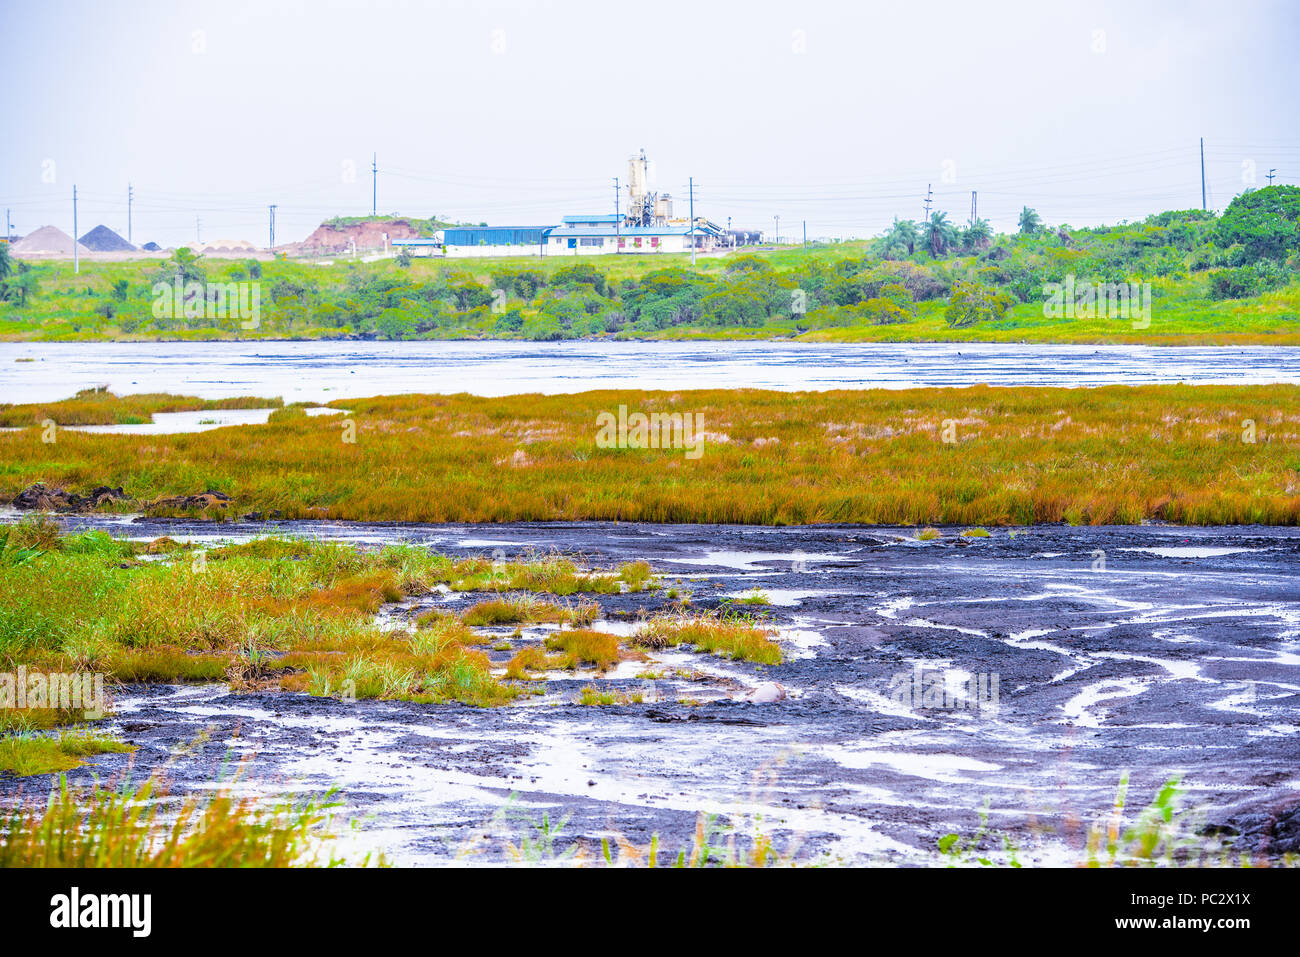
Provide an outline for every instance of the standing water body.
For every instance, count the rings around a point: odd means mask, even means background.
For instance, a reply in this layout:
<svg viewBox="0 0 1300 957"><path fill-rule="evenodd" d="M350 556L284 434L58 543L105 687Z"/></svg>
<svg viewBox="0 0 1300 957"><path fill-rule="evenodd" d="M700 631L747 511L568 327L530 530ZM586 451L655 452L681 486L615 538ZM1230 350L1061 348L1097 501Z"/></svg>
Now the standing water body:
<svg viewBox="0 0 1300 957"><path fill-rule="evenodd" d="M824 344L777 342L433 342L277 341L271 342L159 343L28 343L0 345L0 402L56 401L87 387L105 385L118 394L163 392L211 398L256 395L314 402L399 393L467 393L490 396L526 393L557 394L609 388L644 389L745 388L808 390L988 385L1073 387L1167 383L1210 384L1300 383L1300 347L1175 347L990 344L986 343Z"/></svg>

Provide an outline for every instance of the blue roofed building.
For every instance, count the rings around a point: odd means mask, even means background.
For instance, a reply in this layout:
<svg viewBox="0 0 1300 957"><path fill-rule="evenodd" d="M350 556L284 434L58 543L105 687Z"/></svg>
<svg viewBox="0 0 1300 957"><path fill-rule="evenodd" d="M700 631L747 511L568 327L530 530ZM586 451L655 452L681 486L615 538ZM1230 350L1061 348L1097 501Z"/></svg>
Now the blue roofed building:
<svg viewBox="0 0 1300 957"><path fill-rule="evenodd" d="M546 238L551 226L478 226L474 227L449 227L443 230L443 243L447 257L506 256L544 255Z"/></svg>
<svg viewBox="0 0 1300 957"><path fill-rule="evenodd" d="M705 220L699 218L693 231L689 222L669 222L659 225L626 225L618 215L564 216L562 224L549 231L546 246L546 256L576 255L676 253L689 252L693 242L697 251L712 251L718 244L723 231Z"/></svg>

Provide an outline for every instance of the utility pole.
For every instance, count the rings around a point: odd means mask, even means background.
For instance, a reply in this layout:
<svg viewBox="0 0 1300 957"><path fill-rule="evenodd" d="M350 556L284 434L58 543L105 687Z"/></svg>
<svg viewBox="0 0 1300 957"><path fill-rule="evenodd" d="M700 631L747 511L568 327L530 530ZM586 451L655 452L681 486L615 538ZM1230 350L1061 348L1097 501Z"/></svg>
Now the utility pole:
<svg viewBox="0 0 1300 957"><path fill-rule="evenodd" d="M689 188L691 228L690 235L691 249L691 262L693 267L696 262L695 225L693 198L693 177L688 180Z"/></svg>
<svg viewBox="0 0 1300 957"><path fill-rule="evenodd" d="M1206 195L1205 164L1204 166L1204 143L1203 136L1200 140L1200 157L1201 169L1202 199L1203 211L1207 210Z"/></svg>
<svg viewBox="0 0 1300 957"><path fill-rule="evenodd" d="M620 198L620 186L618 177L613 178L616 196L615 205L615 213L616 241L615 254L618 254L620 250L621 230Z"/></svg>
<svg viewBox="0 0 1300 957"><path fill-rule="evenodd" d="M1276 171L1276 168L1271 168L1267 174L1267 178L1269 182L1269 186L1272 186Z"/></svg>
<svg viewBox="0 0 1300 957"><path fill-rule="evenodd" d="M74 183L73 190L73 217L74 263L74 274L79 274L79 242L77 238L78 227L77 224L77 188Z"/></svg>
<svg viewBox="0 0 1300 957"><path fill-rule="evenodd" d="M924 222L929 222L930 216L930 209L932 202L932 191L931 184L927 184L927 195L924 202L925 207Z"/></svg>
<svg viewBox="0 0 1300 957"><path fill-rule="evenodd" d="M973 228L977 218L977 195L976 191L972 190L971 197L971 203L970 224Z"/></svg>
<svg viewBox="0 0 1300 957"><path fill-rule="evenodd" d="M128 187L128 243L133 243L132 230L132 215L133 193L133 187L129 182Z"/></svg>
<svg viewBox="0 0 1300 957"><path fill-rule="evenodd" d="M372 217L377 216L377 152L372 157Z"/></svg>
<svg viewBox="0 0 1300 957"><path fill-rule="evenodd" d="M269 215L269 249L273 254L275 243L275 213L277 206L273 204L268 205Z"/></svg>

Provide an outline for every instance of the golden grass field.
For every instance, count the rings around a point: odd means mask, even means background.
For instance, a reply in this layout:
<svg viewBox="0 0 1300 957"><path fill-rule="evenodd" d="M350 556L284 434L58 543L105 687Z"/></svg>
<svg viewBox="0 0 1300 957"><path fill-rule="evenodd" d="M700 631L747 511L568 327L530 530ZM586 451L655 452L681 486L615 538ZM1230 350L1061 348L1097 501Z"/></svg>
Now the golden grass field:
<svg viewBox="0 0 1300 957"><path fill-rule="evenodd" d="M32 481L82 492L95 485L123 486L138 502L118 508L169 514L148 504L160 497L219 490L233 497L230 507L208 512L213 517L277 511L287 518L438 522L581 520L768 524L846 522L893 524L1135 523L1148 519L1197 524L1244 523L1294 524L1300 516L1300 386L1167 386L1083 388L990 388L789 392L755 390L597 391L557 396L408 395L336 401L347 414L313 418L292 405L274 412L268 424L164 436L89 434L37 425L0 434L0 497L7 501ZM630 412L695 413L705 442L697 459L680 448L601 448L597 442L597 417L624 404ZM76 422L78 403L0 407L7 422ZM134 397L126 397L117 413L96 405L95 419L139 415Z"/></svg>

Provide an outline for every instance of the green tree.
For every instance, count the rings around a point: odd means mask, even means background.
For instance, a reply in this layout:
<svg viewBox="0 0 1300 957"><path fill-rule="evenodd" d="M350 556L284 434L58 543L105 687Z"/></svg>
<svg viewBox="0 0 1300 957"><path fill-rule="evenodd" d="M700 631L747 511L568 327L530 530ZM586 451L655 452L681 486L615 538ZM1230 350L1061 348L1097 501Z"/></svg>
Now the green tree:
<svg viewBox="0 0 1300 957"><path fill-rule="evenodd" d="M950 327L961 328L971 326L983 321L1001 318L1015 301L1011 296L976 281L958 281L955 287L945 314L945 320Z"/></svg>
<svg viewBox="0 0 1300 957"><path fill-rule="evenodd" d="M607 276L593 265L588 263L579 263L556 269L551 278L551 286L558 287L585 284L591 285L598 294L605 296L607 291Z"/></svg>
<svg viewBox="0 0 1300 957"><path fill-rule="evenodd" d="M942 256L947 250L955 244L957 237L956 227L947 218L947 213L936 210L922 228L922 235L926 244L935 258Z"/></svg>
<svg viewBox="0 0 1300 957"><path fill-rule="evenodd" d="M1244 263L1252 263L1262 259L1283 260L1291 250L1300 249L1300 186L1277 185L1245 192L1234 198L1222 215L1213 233L1214 244L1222 248L1242 246Z"/></svg>
<svg viewBox="0 0 1300 957"><path fill-rule="evenodd" d="M517 308L512 308L496 316L494 326L496 333L518 333L524 325L524 318L522 312Z"/></svg>
<svg viewBox="0 0 1300 957"><path fill-rule="evenodd" d="M19 306L26 306L29 299L39 291L39 280L37 274L27 263L19 262L17 271L2 283L5 298L12 300L16 298Z"/></svg>
<svg viewBox="0 0 1300 957"><path fill-rule="evenodd" d="M977 218L970 226L963 230L961 240L964 248L971 251L984 249L991 244L993 237L993 232L987 220Z"/></svg>
<svg viewBox="0 0 1300 957"><path fill-rule="evenodd" d="M907 255L913 255L918 237L917 225L911 220L899 221L896 216L892 225L885 238L882 254L885 258L891 258L905 250Z"/></svg>
<svg viewBox="0 0 1300 957"><path fill-rule="evenodd" d="M171 267L168 274L178 274L184 282L194 281L203 282L206 277L200 262L203 258L201 254L197 254L187 247L182 247L175 250L169 261Z"/></svg>
<svg viewBox="0 0 1300 957"><path fill-rule="evenodd" d="M385 310L377 317L375 324L376 332L384 338L392 340L405 338L414 331L414 320L408 313L396 308L390 308Z"/></svg>

